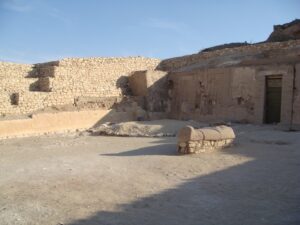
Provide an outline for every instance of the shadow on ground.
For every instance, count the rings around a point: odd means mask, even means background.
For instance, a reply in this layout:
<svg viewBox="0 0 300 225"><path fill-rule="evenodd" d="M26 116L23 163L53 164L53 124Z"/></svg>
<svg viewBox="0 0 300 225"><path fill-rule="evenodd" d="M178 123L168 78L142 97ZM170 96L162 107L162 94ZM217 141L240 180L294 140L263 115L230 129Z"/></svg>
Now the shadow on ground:
<svg viewBox="0 0 300 225"><path fill-rule="evenodd" d="M257 144L253 143L246 146L241 146L235 147L225 150L222 154L233 154L250 157L254 159L243 164L185 181L183 184L173 188L138 200L130 203L119 206L119 211L100 211L87 218L71 222L67 225L160 225L176 225L196 225L200 224L207 225L242 225L268 224L271 225L300 225L300 193L299 152L297 152L297 146L286 146L266 145L263 150L257 148ZM170 144L164 144L148 148L144 148L122 153L114 154L105 154L109 156L161 155L170 155L174 150L174 145ZM185 157L202 157L198 155L196 156L182 156Z"/></svg>
<svg viewBox="0 0 300 225"><path fill-rule="evenodd" d="M152 155L177 155L176 150L176 144L161 144L163 145L159 145L159 147L155 146L153 146L145 148L137 149L124 152L107 154L101 154L101 156L133 156Z"/></svg>

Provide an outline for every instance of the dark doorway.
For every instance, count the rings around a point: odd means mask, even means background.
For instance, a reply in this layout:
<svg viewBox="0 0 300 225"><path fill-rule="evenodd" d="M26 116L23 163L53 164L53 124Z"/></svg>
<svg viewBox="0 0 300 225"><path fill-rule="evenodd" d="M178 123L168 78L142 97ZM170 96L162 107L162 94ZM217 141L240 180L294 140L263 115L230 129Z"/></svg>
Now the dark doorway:
<svg viewBox="0 0 300 225"><path fill-rule="evenodd" d="M282 76L280 75L273 75L271 76L267 76L266 79L266 88L265 109L265 123L271 124L274 123L278 123L280 122L281 112L281 105L282 85Z"/></svg>

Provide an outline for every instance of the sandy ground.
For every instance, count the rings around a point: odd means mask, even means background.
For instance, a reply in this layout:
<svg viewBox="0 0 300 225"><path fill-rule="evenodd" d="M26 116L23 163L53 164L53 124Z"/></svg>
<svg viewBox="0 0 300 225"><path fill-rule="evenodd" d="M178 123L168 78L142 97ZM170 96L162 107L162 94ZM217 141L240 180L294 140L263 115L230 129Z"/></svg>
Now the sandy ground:
<svg viewBox="0 0 300 225"><path fill-rule="evenodd" d="M300 133L279 131L271 127L259 127L247 125L234 126L237 136L236 144L232 147L218 152L182 156L176 155L176 138L169 137L159 138L111 137L69 135L63 136L38 137L4 140L0 141L0 225L55 225L60 224L77 225L81 224L126 225L184 225L219 225L253 225L258 224L281 225L300 225Z"/></svg>

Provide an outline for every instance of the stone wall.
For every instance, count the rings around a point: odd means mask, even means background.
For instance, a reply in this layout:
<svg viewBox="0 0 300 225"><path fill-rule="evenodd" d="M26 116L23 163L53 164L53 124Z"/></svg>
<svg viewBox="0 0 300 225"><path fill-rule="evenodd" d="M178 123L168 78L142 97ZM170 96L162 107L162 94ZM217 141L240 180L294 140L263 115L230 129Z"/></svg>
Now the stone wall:
<svg viewBox="0 0 300 225"><path fill-rule="evenodd" d="M171 90L170 88L171 104L170 117L176 119L220 122L221 121L246 122L259 124L264 123L265 97L265 84L266 76L273 75L282 75L281 116L280 124L289 127L293 124L299 124L299 92L300 88L299 77L299 72L294 73L294 66L286 65L265 65L263 66L233 67L196 70L189 72L174 72L169 74L169 82L173 83Z"/></svg>
<svg viewBox="0 0 300 225"><path fill-rule="evenodd" d="M187 120L191 119L201 121L228 121L258 123L264 123L265 97L265 84L266 76L273 75L282 75L282 91L281 124L288 125L300 125L299 111L300 107L300 68L299 64L300 40L277 43L264 43L201 53L162 61L155 59L139 57L117 58L70 58L57 61L32 65L27 65L8 63L0 63L0 115L15 115L26 114L51 107L71 106L81 110L94 104L96 110L102 107L106 109L117 103L122 106L114 111L124 111L134 108L135 118L148 119L170 118ZM134 95L125 101L124 97Z"/></svg>
<svg viewBox="0 0 300 225"><path fill-rule="evenodd" d="M152 70L156 68L160 61L156 59L145 58L141 57L129 57L127 58L69 58L58 61L33 65L23 65L11 63L0 63L0 115L7 115L26 114L31 113L37 110L53 106L66 105L74 105L75 100L81 97L103 97L122 96L128 94L127 76L134 71L141 70Z"/></svg>
<svg viewBox="0 0 300 225"><path fill-rule="evenodd" d="M37 82L38 78L27 78L32 70L33 65L18 64L12 63L0 62L0 114L7 114L12 113L17 114L21 113L22 109L17 105L21 102L20 98L23 98L24 93L29 92L29 88L31 84Z"/></svg>
<svg viewBox="0 0 300 225"><path fill-rule="evenodd" d="M255 69L251 68L221 68L215 69L200 70L187 73L171 73L169 78L172 83L173 81L173 87L171 90L171 118L188 120L191 119L203 121L225 120L226 121L245 121L252 122L254 121L255 85Z"/></svg>
<svg viewBox="0 0 300 225"><path fill-rule="evenodd" d="M32 136L44 134L70 131L73 132L77 130L87 129L97 124L100 120L104 118L110 113L109 110L103 110L92 110L72 111L68 111L52 113L42 113L34 115L30 118L22 118L7 120L0 120L0 139L11 137L19 137Z"/></svg>
<svg viewBox="0 0 300 225"><path fill-rule="evenodd" d="M147 111L149 119L157 119L166 118L169 112L170 108L169 100L168 95L168 79L167 72L155 70L149 70L147 71L139 71L132 73L129 77L129 82L130 88L132 92L132 95L142 98L142 107Z"/></svg>

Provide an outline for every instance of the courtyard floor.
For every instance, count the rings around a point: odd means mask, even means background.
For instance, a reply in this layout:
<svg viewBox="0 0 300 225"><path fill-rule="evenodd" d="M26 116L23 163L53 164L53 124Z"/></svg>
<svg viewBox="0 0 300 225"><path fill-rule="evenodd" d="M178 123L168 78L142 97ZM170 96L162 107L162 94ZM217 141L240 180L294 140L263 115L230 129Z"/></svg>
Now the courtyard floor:
<svg viewBox="0 0 300 225"><path fill-rule="evenodd" d="M85 224L122 225L211 225L257 225L296 225L300 224L300 132L290 132L280 131L271 126L238 125L234 128L237 136L234 146L220 151L195 155L176 155L176 138L149 138L115 137L68 135L58 135L0 140L0 225L81 225Z"/></svg>

